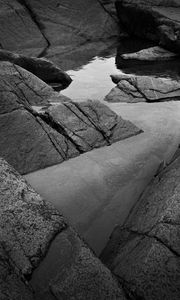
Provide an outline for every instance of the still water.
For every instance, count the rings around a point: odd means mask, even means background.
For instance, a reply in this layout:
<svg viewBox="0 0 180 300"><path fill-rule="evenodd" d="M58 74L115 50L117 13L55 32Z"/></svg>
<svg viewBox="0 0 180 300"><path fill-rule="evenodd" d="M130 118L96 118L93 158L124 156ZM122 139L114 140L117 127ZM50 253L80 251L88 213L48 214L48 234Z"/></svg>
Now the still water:
<svg viewBox="0 0 180 300"><path fill-rule="evenodd" d="M170 77L179 80L180 66L180 59L175 59L171 61L155 62L126 61L121 58L121 54L126 53L135 52L154 45L148 41L144 41L130 38L122 41L118 43L114 41L107 45L93 44L92 48L83 46L83 50L80 48L62 58L58 57L58 52L56 55L55 63L62 67L62 64L68 74L72 77L73 81L67 89L63 91L63 94L75 101L82 101L87 99L98 100L102 101L104 98L114 86L109 75L117 73L122 73L160 77ZM83 55L81 57L82 51Z"/></svg>

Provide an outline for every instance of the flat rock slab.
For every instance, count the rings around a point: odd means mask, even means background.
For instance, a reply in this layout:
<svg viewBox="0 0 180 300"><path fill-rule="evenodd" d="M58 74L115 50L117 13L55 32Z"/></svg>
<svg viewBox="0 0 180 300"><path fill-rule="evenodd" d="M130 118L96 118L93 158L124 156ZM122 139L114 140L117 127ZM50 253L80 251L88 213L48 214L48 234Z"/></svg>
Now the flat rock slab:
<svg viewBox="0 0 180 300"><path fill-rule="evenodd" d="M0 0L0 7L1 8L0 15L0 25L1 29L0 34L0 47L9 50L20 50L30 48L32 52L36 55L40 54L47 46L47 42L44 38L40 30L31 17L28 12L26 8L19 3L21 1L11 0Z"/></svg>
<svg viewBox="0 0 180 300"><path fill-rule="evenodd" d="M117 83L117 86L111 90L109 94L103 99L108 102L126 102L130 103L143 102L154 102L169 101L173 101L180 100L180 82L178 81L166 78L159 78L148 76L143 76L125 75L110 75L114 83Z"/></svg>
<svg viewBox="0 0 180 300"><path fill-rule="evenodd" d="M92 101L88 100L90 101L75 103L70 102L57 106L53 106L47 110L45 115L51 121L49 122L54 122L53 125L59 132L63 132L64 135L69 137L72 142L79 151L81 153L97 148L107 145L109 145L119 140L124 139L143 132L130 122L124 120L106 106L98 101Z"/></svg>
<svg viewBox="0 0 180 300"><path fill-rule="evenodd" d="M148 61L158 61L171 60L177 58L178 55L163 48L158 46L154 46L156 47L152 47L145 49L139 51L134 53L124 54L121 55L121 58L125 60L129 60Z"/></svg>
<svg viewBox="0 0 180 300"><path fill-rule="evenodd" d="M56 300L69 299L105 299L109 300L113 299L126 300L123 291L108 269L103 265L84 244L73 229L67 223L62 215L49 204L44 201L22 178L19 174L2 159L0 159L0 255L0 293L1 299L6 300L10 299L15 300L25 299L28 300L36 299L53 300L55 296Z"/></svg>
<svg viewBox="0 0 180 300"><path fill-rule="evenodd" d="M72 81L72 80L69 75L62 70L46 59L32 57L28 57L10 52L11 51L0 50L0 61L7 61L23 68L32 73L43 81L52 86L56 86L56 90L60 90L66 88Z"/></svg>
<svg viewBox="0 0 180 300"><path fill-rule="evenodd" d="M179 158L163 171L159 173L140 199L136 204L125 223L122 227L117 227L113 234L107 246L102 254L102 258L123 284L128 295L133 295L135 300L140 298L145 300L160 299L171 299L178 300L180 293L180 204L179 200L180 186L179 182L180 170L180 158Z"/></svg>
<svg viewBox="0 0 180 300"><path fill-rule="evenodd" d="M0 155L16 168L22 175L42 168L63 162L63 161L95 148L104 146L140 133L142 131L130 122L126 121L119 117L106 106L98 102L86 102L79 104L67 103L67 99L60 96L50 87L38 78L32 74L18 66L7 62L1 62L0 79L0 124L1 128L0 135ZM50 102L55 102L60 103L61 100L65 103L51 106ZM40 109L47 105L48 109Z"/></svg>
<svg viewBox="0 0 180 300"><path fill-rule="evenodd" d="M117 0L116 4L118 15L121 21L129 32L141 37L142 38L147 38L157 42L164 47L174 52L179 53L180 45L180 3L177 1L173 1L169 0L165 1L158 1L154 0L150 1L122 0Z"/></svg>

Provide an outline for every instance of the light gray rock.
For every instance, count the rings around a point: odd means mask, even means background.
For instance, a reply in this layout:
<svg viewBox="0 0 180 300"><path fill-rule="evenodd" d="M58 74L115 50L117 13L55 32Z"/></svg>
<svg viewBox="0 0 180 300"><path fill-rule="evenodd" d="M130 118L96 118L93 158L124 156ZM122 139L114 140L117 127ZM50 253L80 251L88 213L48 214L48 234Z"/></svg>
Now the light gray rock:
<svg viewBox="0 0 180 300"><path fill-rule="evenodd" d="M129 121L125 121L106 106L98 101L88 101L76 103L69 102L58 106L53 106L49 108L46 112L46 116L49 120L55 122L54 127L56 127L59 132L63 132L64 136L69 136L71 140L79 151L81 153L100 147L111 144L115 142L129 137L141 133L142 131Z"/></svg>
<svg viewBox="0 0 180 300"><path fill-rule="evenodd" d="M170 300L168 299L178 300L180 295L180 204L179 200L180 186L179 182L180 170L180 158L170 165L166 169L159 173L136 204L126 221L122 227L117 227L113 233L109 242L102 254L102 258L119 279L119 282L123 284L127 294L130 298L135 299L151 300L156 299L163 300Z"/></svg>
<svg viewBox="0 0 180 300"><path fill-rule="evenodd" d="M178 55L174 53L164 49L162 47L156 46L157 47L152 47L145 49L139 51L134 53L124 54L121 55L121 58L125 60L130 60L149 61L162 61L171 60L177 58Z"/></svg>
<svg viewBox="0 0 180 300"><path fill-rule="evenodd" d="M169 101L173 101L180 100L180 82L178 81L166 78L158 78L150 76L144 76L126 75L121 74L117 75L111 75L112 81L118 85L111 90L109 94L103 99L108 102L126 102L130 103L143 102L154 102Z"/></svg>

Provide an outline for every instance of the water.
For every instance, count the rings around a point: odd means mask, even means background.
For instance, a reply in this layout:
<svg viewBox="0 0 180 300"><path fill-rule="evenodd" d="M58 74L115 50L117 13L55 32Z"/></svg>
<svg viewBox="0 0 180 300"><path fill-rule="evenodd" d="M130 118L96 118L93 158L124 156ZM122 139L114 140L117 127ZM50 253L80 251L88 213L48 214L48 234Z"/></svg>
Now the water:
<svg viewBox="0 0 180 300"><path fill-rule="evenodd" d="M126 53L135 52L155 45L151 42L132 38L130 39L125 39L122 41L111 40L106 43L100 42L84 45L64 54L59 54L58 49L50 49L48 58L61 67L72 77L73 81L67 89L63 91L63 94L75 101L82 101L87 99L98 100L102 101L104 98L115 85L111 81L110 75L116 73L122 73L140 75L144 75L164 77L170 77L179 80L180 68L180 59L175 59L171 61L155 62L125 61L120 58L121 54Z"/></svg>
<svg viewBox="0 0 180 300"><path fill-rule="evenodd" d="M110 76L112 73L116 73L117 70L115 64L115 54L114 56L105 58L96 56L87 64L76 70L69 70L67 73L72 77L73 81L69 88L64 91L63 90L63 94L67 96L76 101L80 101L88 99L97 100L103 100L104 98L114 86L111 80Z"/></svg>
<svg viewBox="0 0 180 300"><path fill-rule="evenodd" d="M157 103L119 103L107 104L115 113L132 122L144 131L144 133L116 143L108 147L99 148L57 165L26 175L26 179L44 199L51 202L69 221L95 252L98 256L105 246L111 233L117 224L122 225L133 206L152 178L163 161L168 161L177 149L180 139L180 101ZM110 47L104 44L104 50L97 45L97 50L94 44L91 50L89 46L81 57L82 49L77 49L69 60L69 55L61 57L56 53L54 59L60 66L65 65L67 71L73 78L73 84L62 92L74 100L95 99L102 100L111 88L115 86L111 81L110 74L119 72L123 72L143 75L148 73L154 76L177 77L179 65L178 61L156 64L125 63L120 60L119 53L137 51L149 45L131 41L129 45L125 43L117 48L114 44Z"/></svg>

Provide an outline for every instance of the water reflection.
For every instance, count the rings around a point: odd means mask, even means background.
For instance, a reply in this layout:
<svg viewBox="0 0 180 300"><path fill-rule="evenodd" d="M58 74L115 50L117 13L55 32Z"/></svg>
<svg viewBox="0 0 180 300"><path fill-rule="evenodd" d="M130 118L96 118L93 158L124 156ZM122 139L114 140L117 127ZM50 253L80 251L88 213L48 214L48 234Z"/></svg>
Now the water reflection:
<svg viewBox="0 0 180 300"><path fill-rule="evenodd" d="M72 77L73 81L71 85L67 89L63 91L63 94L69 97L75 101L79 101L87 99L103 100L104 98L114 86L110 78L110 74L119 72L123 73L141 75L146 75L166 77L171 77L179 80L180 78L179 74L180 70L180 60L176 59L171 61L155 62L129 61L121 59L121 54L126 53L135 52L155 45L151 42L135 38L131 38L129 39L123 39L117 43L117 40L110 40L106 42L87 43L73 49L67 49L63 52L61 46L61 52L58 47L56 48L49 49L47 56L49 58L55 63L66 71Z"/></svg>

